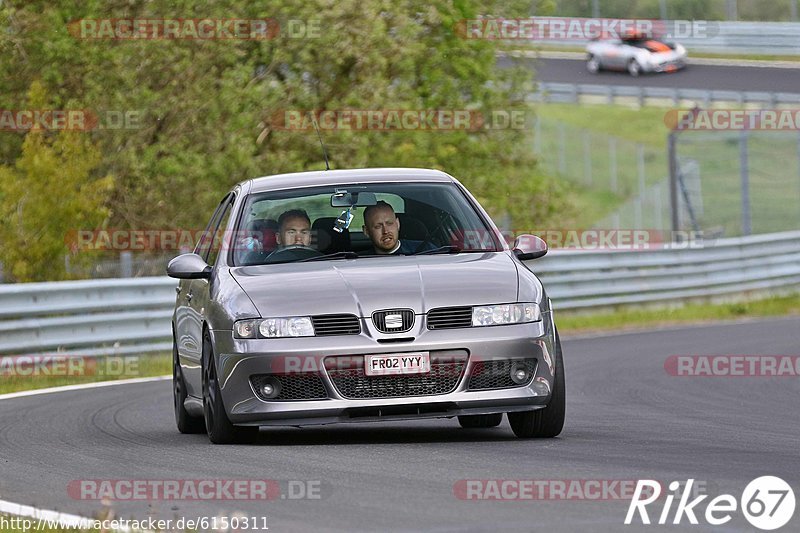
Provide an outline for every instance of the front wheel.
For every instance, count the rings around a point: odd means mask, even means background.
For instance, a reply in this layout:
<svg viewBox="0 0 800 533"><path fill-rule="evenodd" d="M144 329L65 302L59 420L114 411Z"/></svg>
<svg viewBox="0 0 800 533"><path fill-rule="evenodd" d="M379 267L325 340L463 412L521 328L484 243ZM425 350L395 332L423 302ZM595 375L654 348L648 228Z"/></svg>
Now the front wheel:
<svg viewBox="0 0 800 533"><path fill-rule="evenodd" d="M565 417L565 384L563 360L560 339L556 332L555 341L555 378L550 401L545 408L533 411L517 412L511 412L507 414L510 425L516 436L522 438L550 438L558 436L563 428Z"/></svg>
<svg viewBox="0 0 800 533"><path fill-rule="evenodd" d="M642 70L641 66L636 59L631 59L627 66L628 73L633 77L637 77L641 74Z"/></svg>
<svg viewBox="0 0 800 533"><path fill-rule="evenodd" d="M215 444L227 444L247 441L255 437L258 432L258 427L238 427L233 425L228 417L222 400L212 343L209 334L205 331L203 341L203 404L206 429L211 442Z"/></svg>
<svg viewBox="0 0 800 533"><path fill-rule="evenodd" d="M458 421L462 428L490 428L498 426L502 421L502 413L496 414L470 415L464 415L458 416Z"/></svg>
<svg viewBox="0 0 800 533"><path fill-rule="evenodd" d="M587 59L587 64L586 62L587 70L592 74L597 74L600 70L600 63L596 56L590 54Z"/></svg>

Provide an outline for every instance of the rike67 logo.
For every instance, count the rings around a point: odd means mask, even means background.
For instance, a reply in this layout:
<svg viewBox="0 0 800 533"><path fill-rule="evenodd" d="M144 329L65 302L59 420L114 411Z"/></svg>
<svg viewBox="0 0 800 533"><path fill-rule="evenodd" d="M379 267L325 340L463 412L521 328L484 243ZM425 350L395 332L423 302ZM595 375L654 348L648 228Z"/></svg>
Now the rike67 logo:
<svg viewBox="0 0 800 533"><path fill-rule="evenodd" d="M695 479L688 479L684 485L677 481L670 482L660 515L652 517L660 525L671 524L676 525L681 524L684 517L690 524L698 525L698 515L711 525L723 525L729 523L740 508L746 520L754 527L761 530L770 531L780 528L790 521L794 513L796 503L794 493L790 485L780 478L772 476L762 476L751 481L744 490L739 501L731 494L721 494L708 501L705 507L705 512L701 513L701 504L709 496L704 494L690 500ZM626 516L624 524L628 525L632 524L637 514L641 523L647 525L652 523L647 507L662 498L662 485L656 480L639 480ZM673 503L677 498L678 502L673 512ZM658 511L654 504L650 511Z"/></svg>

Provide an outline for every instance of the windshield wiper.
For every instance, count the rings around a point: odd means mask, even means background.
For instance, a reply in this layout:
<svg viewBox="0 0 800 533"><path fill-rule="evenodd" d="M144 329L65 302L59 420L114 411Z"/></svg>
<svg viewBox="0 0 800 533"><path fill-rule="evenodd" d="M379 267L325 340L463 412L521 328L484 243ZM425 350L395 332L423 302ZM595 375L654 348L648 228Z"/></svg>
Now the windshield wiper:
<svg viewBox="0 0 800 533"><path fill-rule="evenodd" d="M459 253L463 251L460 247L453 245L447 245L436 248L428 250L417 252L410 255L423 255L434 254L455 253Z"/></svg>
<svg viewBox="0 0 800 533"><path fill-rule="evenodd" d="M309 262L325 260L330 259L355 259L359 257L357 253L350 251L342 251L329 254L304 259L293 262Z"/></svg>

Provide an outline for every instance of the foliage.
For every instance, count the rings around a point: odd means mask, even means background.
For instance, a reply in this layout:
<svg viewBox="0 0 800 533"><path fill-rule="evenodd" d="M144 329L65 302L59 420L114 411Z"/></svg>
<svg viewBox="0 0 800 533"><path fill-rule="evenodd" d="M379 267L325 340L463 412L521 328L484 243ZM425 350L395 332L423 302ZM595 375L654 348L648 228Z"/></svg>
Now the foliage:
<svg viewBox="0 0 800 533"><path fill-rule="evenodd" d="M274 122L275 113L286 110L395 109L472 109L485 113L522 107L533 74L524 67L499 68L496 63L497 42L462 39L454 29L459 21L490 13L508 17L527 15L532 4L520 1L440 0L275 0L268 3L228 0L202 5L186 0L6 0L0 10L0 94L0 108L17 109L26 106L25 95L34 83L41 83L55 109L92 109L102 118L109 112L138 113L138 121L122 128L99 129L90 133L56 136L0 132L0 162L4 163L0 210L7 214L21 204L21 192L46 197L48 180L62 180L53 167L41 168L31 162L47 151L52 164L72 173L66 186L88 197L58 215L29 213L28 223L41 227L36 234L53 269L65 252L63 228L95 229L98 225L135 229L202 228L222 195L235 183L255 176L325 168L314 132L281 130ZM565 204L561 189L534 171L529 130L481 130L477 131L323 131L334 168L406 166L441 168L453 174L473 190L493 215L507 215L513 227L545 227ZM270 40L122 40L78 38L67 30L78 19L167 19L196 17L227 19L275 18L281 25L279 36ZM17 281L63 277L33 260L22 266L30 250L16 249L1 259L19 266L5 269ZM29 245L34 237L16 221L17 240L2 241L12 248ZM286 32L291 20L318 32L296 37ZM552 7L552 0L540 1L541 11Z"/></svg>

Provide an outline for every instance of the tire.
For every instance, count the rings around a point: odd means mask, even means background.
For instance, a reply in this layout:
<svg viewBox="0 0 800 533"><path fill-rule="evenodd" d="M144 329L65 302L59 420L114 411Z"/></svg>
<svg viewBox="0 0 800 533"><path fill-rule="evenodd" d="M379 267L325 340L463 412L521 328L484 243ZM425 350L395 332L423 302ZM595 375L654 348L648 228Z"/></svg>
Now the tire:
<svg viewBox="0 0 800 533"><path fill-rule="evenodd" d="M194 417L189 414L185 408L184 403L188 395L183 374L178 359L178 354L175 340L173 337L173 390L174 408L176 424L179 432L183 434L197 434L206 432L204 417Z"/></svg>
<svg viewBox="0 0 800 533"><path fill-rule="evenodd" d="M470 415L464 415L458 416L458 421L462 428L492 428L498 426L502 421L502 413L496 414Z"/></svg>
<svg viewBox="0 0 800 533"><path fill-rule="evenodd" d="M640 64L638 63L636 59L631 59L627 65L627 70L629 74L633 77L638 77L642 73L642 69Z"/></svg>
<svg viewBox="0 0 800 533"><path fill-rule="evenodd" d="M215 444L228 444L246 442L254 438L258 432L258 427L238 427L233 425L228 418L222 399L217 377L216 363L213 351L213 346L207 330L203 337L203 405L205 424L208 436L211 442Z"/></svg>
<svg viewBox="0 0 800 533"><path fill-rule="evenodd" d="M592 74L597 74L601 69L599 60L592 54L590 54L587 59L587 64L586 62L587 70Z"/></svg>
<svg viewBox="0 0 800 533"><path fill-rule="evenodd" d="M558 436L563 428L565 417L565 382L563 362L560 339L556 332L555 363L555 380L550 401L546 407L535 411L513 412L507 414L510 425L516 436L522 438L550 438Z"/></svg>

